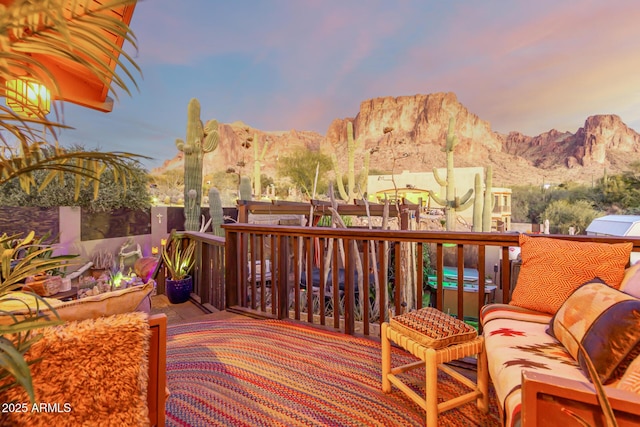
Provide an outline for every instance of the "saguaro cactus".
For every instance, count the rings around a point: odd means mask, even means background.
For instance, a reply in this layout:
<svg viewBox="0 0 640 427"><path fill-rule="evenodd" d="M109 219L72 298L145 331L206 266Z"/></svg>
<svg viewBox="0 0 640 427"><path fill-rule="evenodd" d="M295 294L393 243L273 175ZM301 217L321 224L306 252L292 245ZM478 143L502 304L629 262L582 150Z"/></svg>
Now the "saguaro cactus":
<svg viewBox="0 0 640 427"><path fill-rule="evenodd" d="M483 198L479 196L482 194L482 180L480 174L476 172L474 186L474 191L475 195L473 205L473 220L472 231L477 232L483 231Z"/></svg>
<svg viewBox="0 0 640 427"><path fill-rule="evenodd" d="M360 143L360 139L354 139L353 124L350 120L347 124L347 138L348 158L347 181L347 188L345 189L335 152L332 156L340 197L344 200L350 202L356 198L355 165L355 155L357 147ZM370 151L364 152L364 163L360 182L358 184L362 194L366 193L367 179L369 171Z"/></svg>
<svg viewBox="0 0 640 427"><path fill-rule="evenodd" d="M224 216L222 203L220 193L218 189L212 186L209 191L209 201L211 221L212 230L216 236L224 237L224 230L220 227L224 222Z"/></svg>
<svg viewBox="0 0 640 427"><path fill-rule="evenodd" d="M486 170L484 202L482 217L482 231L487 232L491 232L492 220L492 211L494 207L495 203L492 192L492 166L488 166Z"/></svg>
<svg viewBox="0 0 640 427"><path fill-rule="evenodd" d="M204 127L200 117L200 102L194 98L189 101L188 110L186 140L176 139L176 147L184 153L184 194L185 230L192 231L198 231L200 227L201 202L202 194L202 174L204 154L216 150L219 141L218 124L217 120L209 120Z"/></svg>
<svg viewBox="0 0 640 427"><path fill-rule="evenodd" d="M455 117L450 117L445 147L442 149L446 153L447 165L447 175L446 179L441 178L438 173L437 168L434 168L434 177L440 186L445 187L446 199L439 197L433 190L429 190L430 197L437 203L444 206L446 218L445 226L447 230L454 230L456 212L467 209L473 202L472 196L473 194L473 189L469 189L462 197L457 197L455 189L455 181L453 155L454 148L458 143L458 139L454 132L455 124Z"/></svg>
<svg viewBox="0 0 640 427"><path fill-rule="evenodd" d="M254 193L259 199L262 194L261 187L261 166L264 159L269 142L269 138L267 136L261 150L258 142L258 135L254 134L253 140L254 154L254 170L253 174L254 186Z"/></svg>
<svg viewBox="0 0 640 427"><path fill-rule="evenodd" d="M240 181L239 188L239 192L240 200L251 200L252 198L252 191L251 182L249 178L245 176L243 176Z"/></svg>

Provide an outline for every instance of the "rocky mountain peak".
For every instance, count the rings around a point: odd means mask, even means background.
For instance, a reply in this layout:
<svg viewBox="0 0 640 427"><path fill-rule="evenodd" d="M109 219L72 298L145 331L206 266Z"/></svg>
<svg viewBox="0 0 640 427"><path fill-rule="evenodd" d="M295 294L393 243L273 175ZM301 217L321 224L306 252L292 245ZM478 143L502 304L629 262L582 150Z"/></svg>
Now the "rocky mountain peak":
<svg viewBox="0 0 640 427"><path fill-rule="evenodd" d="M359 142L356 165L361 168L364 151L371 149L370 170L387 173L397 173L406 170L417 172L445 166L446 158L441 149L445 140L450 116L455 118L455 130L459 143L455 150L455 167L494 165L494 182L498 185L541 182L543 174L547 181L589 181L606 167L613 173L624 170L630 162L637 159L640 152L640 135L623 123L620 117L613 115L596 115L588 117L575 134L552 129L537 136L528 136L514 130L505 135L493 131L489 122L481 119L461 104L453 92L393 97L381 97L362 101L356 116L332 120L325 136L304 130L279 131L266 131L254 129L242 122L220 125L221 140L217 150L206 155L204 160L205 174L225 169L243 160L249 169L253 161L253 150L241 147L248 134L257 134L257 142L262 145L268 137L270 143L263 165L263 173L275 177L278 157L300 148L335 153L342 170L346 169L347 155L347 122L353 122L355 137ZM157 171L181 164L181 157L176 157ZM385 127L393 128L392 132L384 134Z"/></svg>

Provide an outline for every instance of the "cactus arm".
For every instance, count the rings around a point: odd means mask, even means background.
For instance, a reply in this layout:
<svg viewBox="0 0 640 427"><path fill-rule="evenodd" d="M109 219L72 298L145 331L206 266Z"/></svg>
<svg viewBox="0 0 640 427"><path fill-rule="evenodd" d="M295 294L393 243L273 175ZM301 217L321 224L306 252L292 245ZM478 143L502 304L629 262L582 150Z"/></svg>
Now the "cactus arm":
<svg viewBox="0 0 640 427"><path fill-rule="evenodd" d="M261 152L259 158L260 161L263 161L269 144L269 138L266 138Z"/></svg>
<svg viewBox="0 0 640 427"><path fill-rule="evenodd" d="M208 121L205 126L203 132L205 136L204 140L202 144L202 150L206 153L214 151L218 147L219 139L218 122L214 119Z"/></svg>
<svg viewBox="0 0 640 427"><path fill-rule="evenodd" d="M432 199L438 204L442 206L447 206L447 201L444 199L435 194L436 193L431 190L429 190L429 194L431 198Z"/></svg>
<svg viewBox="0 0 640 427"><path fill-rule="evenodd" d="M454 207L456 211L461 211L465 210L470 207L473 203L475 198L471 197L473 194L473 189L470 189L463 197L457 200L457 203L455 207Z"/></svg>
<svg viewBox="0 0 640 427"><path fill-rule="evenodd" d="M362 171L362 175L360 181L360 186L359 184L361 194L364 198L364 194L367 193L368 181L369 168L370 160L370 153L368 150L365 154L364 161L364 167Z"/></svg>
<svg viewBox="0 0 640 427"><path fill-rule="evenodd" d="M348 150L348 173L347 177L348 183L348 196L347 201L351 202L354 197L355 185L355 152L357 143L354 139L353 134L353 123L348 121L347 126Z"/></svg>
<svg viewBox="0 0 640 427"><path fill-rule="evenodd" d="M340 195L340 197L344 200L348 200L349 197L344 186L342 175L339 168L337 158L335 154L336 153L332 153L332 159L338 188Z"/></svg>
<svg viewBox="0 0 640 427"><path fill-rule="evenodd" d="M456 204L456 207L459 206L467 204L471 199L472 194L473 196L474 191L473 189L469 189L459 200Z"/></svg>
<svg viewBox="0 0 640 427"><path fill-rule="evenodd" d="M184 142L183 140L178 138L177 140L176 138L175 144L178 150L182 152L184 149Z"/></svg>
<svg viewBox="0 0 640 427"><path fill-rule="evenodd" d="M447 180L440 177L439 173L437 168L433 168L433 174L436 181L441 187L446 187L447 185Z"/></svg>

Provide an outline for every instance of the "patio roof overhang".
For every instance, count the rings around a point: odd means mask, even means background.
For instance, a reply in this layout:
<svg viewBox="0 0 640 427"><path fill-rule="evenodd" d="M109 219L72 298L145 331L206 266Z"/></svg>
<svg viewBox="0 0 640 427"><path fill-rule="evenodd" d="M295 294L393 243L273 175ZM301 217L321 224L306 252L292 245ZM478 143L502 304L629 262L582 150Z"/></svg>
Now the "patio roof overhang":
<svg viewBox="0 0 640 427"><path fill-rule="evenodd" d="M54 75L59 87L59 93L53 99L69 102L100 111L109 112L113 109L113 99L108 96L110 83L102 81L85 67L81 65L57 56L33 53L33 57L44 64ZM136 5L135 1L129 4L111 9L109 13L129 26ZM124 42L123 38L99 28L95 31L101 31L117 46L121 48ZM103 53L96 52L98 56L109 63L112 70L117 66L116 61L108 57ZM71 42L75 45L88 45L86 41L73 36ZM0 4L7 6L12 4L15 0L0 0ZM105 1L93 0L93 4L100 5ZM115 47L112 52L117 55ZM73 0L69 0L70 5Z"/></svg>

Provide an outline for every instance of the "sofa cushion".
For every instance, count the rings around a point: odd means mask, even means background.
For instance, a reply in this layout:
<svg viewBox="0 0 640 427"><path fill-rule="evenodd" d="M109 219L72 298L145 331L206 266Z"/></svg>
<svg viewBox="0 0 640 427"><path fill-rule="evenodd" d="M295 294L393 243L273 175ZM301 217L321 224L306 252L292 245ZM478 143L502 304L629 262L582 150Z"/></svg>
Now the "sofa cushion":
<svg viewBox="0 0 640 427"><path fill-rule="evenodd" d="M640 262L638 262L630 267L626 269L623 279L620 286L620 290L624 292L637 298L640 298Z"/></svg>
<svg viewBox="0 0 640 427"><path fill-rule="evenodd" d="M619 287L624 275L625 267L629 260L632 243L611 244L571 241L542 237L533 237L523 234L518 238L521 249L522 264L510 304L554 315L562 304L577 287L589 280L599 276L615 289Z"/></svg>
<svg viewBox="0 0 640 427"><path fill-rule="evenodd" d="M488 358L488 370L505 418L503 426L519 425L521 413L521 375L524 370L549 374L582 381L587 381L578 365L560 342L546 333L551 316L544 313L536 312L505 304L491 304L484 307L481 314L486 351Z"/></svg>
<svg viewBox="0 0 640 427"><path fill-rule="evenodd" d="M636 357L624 373L616 387L620 389L629 391L640 395L640 357Z"/></svg>
<svg viewBox="0 0 640 427"><path fill-rule="evenodd" d="M626 358L636 355L635 349L640 343L640 300L611 287L597 278L584 284L574 291L551 320L548 332L562 343L568 351L579 363L584 372L588 374L584 354L580 351L577 342L581 343L594 365L600 379L604 383L616 378L615 371L622 363L624 368L632 361Z"/></svg>
<svg viewBox="0 0 640 427"><path fill-rule="evenodd" d="M63 302L49 298L45 299L56 311L61 320L69 321L89 319L101 316L107 316L137 311L150 312L150 295L153 290L153 282L148 282L147 284L105 293L72 301ZM10 312L19 319L24 317L29 311L34 312L37 300L29 294L21 293L12 293L5 296L0 302L0 312L6 313ZM38 308L42 314L52 320L57 319L52 311L44 305L42 301L38 301ZM10 315L0 315L0 324L14 323Z"/></svg>
<svg viewBox="0 0 640 427"><path fill-rule="evenodd" d="M149 425L147 400L148 376L148 356L151 333L147 314L138 312L68 323L59 326L44 328L42 332L43 336L24 356L29 361L43 359L31 366L33 385L38 404L46 404L49 409L41 412L33 411L33 406L28 404L28 411L3 414L2 425L25 426L140 426ZM0 402L29 402L26 392L19 386L0 392Z"/></svg>
<svg viewBox="0 0 640 427"><path fill-rule="evenodd" d="M411 338L422 345L436 349L471 340L477 337L477 332L475 328L432 307L426 307L421 309L402 314L391 318L390 325L395 330L400 331L405 335Z"/></svg>

